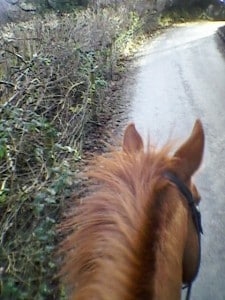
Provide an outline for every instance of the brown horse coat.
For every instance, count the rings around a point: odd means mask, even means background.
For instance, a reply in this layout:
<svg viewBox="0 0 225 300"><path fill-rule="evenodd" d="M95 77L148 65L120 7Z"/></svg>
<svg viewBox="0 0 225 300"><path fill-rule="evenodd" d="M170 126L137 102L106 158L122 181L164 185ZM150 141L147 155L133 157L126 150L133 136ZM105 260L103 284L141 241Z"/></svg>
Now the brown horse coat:
<svg viewBox="0 0 225 300"><path fill-rule="evenodd" d="M204 134L201 122L197 120L190 136L184 144L171 156L171 147L167 146L158 151L150 145L145 152L143 142L133 123L128 126L125 131L122 151L116 151L97 159L93 171L89 172L89 176L94 180L94 192L84 199L80 200L75 216L67 220L62 227L75 230L62 244L62 250L65 256L62 273L70 294L70 299L77 300L135 300L140 299L173 300L180 299L182 282L190 281L196 269L198 262L198 239L189 208L186 202L175 186L162 175L169 170L178 176L191 190L196 200L199 201L199 196L196 188L191 181L191 177L199 167L203 156L204 140Z"/></svg>

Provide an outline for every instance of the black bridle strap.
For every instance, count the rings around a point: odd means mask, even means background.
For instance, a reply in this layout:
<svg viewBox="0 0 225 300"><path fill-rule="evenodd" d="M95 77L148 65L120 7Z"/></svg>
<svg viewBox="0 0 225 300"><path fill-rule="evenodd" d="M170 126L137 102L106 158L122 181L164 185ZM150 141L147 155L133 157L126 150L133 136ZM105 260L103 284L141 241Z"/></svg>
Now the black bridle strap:
<svg viewBox="0 0 225 300"><path fill-rule="evenodd" d="M203 231L201 221L201 215L195 202L192 194L188 187L187 187L181 179L172 173L168 172L167 172L163 175L168 179L175 184L180 192L185 198L186 199L191 210L193 221L196 227L196 228L198 235L203 234Z"/></svg>
<svg viewBox="0 0 225 300"><path fill-rule="evenodd" d="M186 299L187 300L189 300L191 295L191 293L192 283L191 283L185 288L187 288Z"/></svg>
<svg viewBox="0 0 225 300"><path fill-rule="evenodd" d="M195 279L197 276L200 267L201 255L201 234L203 234L203 231L201 221L201 215L196 205L192 194L188 187L187 187L181 179L174 174L169 172L165 172L164 175L170 182L174 183L180 192L188 202L188 205L191 211L193 221L195 225L198 237L199 243L199 255L198 266L195 275L190 283L189 283L182 288L187 288L186 300L190 299L192 284Z"/></svg>

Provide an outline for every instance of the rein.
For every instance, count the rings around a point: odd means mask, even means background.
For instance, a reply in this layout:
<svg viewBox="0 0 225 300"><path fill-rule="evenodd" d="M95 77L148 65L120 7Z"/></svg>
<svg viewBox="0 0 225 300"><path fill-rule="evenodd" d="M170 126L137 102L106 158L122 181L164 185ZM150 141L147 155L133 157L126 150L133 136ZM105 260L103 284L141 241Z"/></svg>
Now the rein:
<svg viewBox="0 0 225 300"><path fill-rule="evenodd" d="M168 172L166 172L165 174L164 172L164 177L168 179L171 182L175 184L179 191L184 197L186 200L191 211L193 221L195 225L198 237L199 245L199 251L198 258L199 256L198 265L195 274L191 282L186 285L184 285L182 289L188 288L187 289L186 300L189 300L191 295L191 290L193 281L196 279L200 267L201 255L201 234L203 234L203 231L201 221L201 215L197 205L195 203L194 198L191 192L187 186L186 186L182 180L172 173Z"/></svg>

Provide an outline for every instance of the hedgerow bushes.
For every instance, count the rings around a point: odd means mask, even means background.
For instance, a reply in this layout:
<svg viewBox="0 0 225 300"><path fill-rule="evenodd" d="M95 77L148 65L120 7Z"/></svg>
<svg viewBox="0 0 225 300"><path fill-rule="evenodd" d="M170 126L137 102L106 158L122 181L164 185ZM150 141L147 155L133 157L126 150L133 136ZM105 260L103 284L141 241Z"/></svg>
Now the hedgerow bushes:
<svg viewBox="0 0 225 300"><path fill-rule="evenodd" d="M0 298L5 300L60 299L65 299L63 288L58 286L57 273L57 261L54 255L58 240L56 229L66 198L70 196L72 182L75 180L77 161L81 160L83 140L94 121L98 122L99 113L108 109L108 103L104 100L108 84L113 77L114 72L118 72L119 60L131 52L136 40L143 34L143 25L146 13L135 1L123 1L119 6L97 6L81 11L58 17L52 14L41 18L36 17L30 22L9 25L3 28L0 35L0 185ZM152 2L145 0L142 5L150 5ZM149 23L156 25L156 18Z"/></svg>

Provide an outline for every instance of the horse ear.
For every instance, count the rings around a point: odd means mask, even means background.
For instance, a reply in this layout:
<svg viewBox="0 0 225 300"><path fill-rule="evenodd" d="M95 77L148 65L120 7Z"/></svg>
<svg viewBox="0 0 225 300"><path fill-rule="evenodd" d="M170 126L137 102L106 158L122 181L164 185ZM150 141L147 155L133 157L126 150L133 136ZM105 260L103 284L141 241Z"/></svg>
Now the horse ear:
<svg viewBox="0 0 225 300"><path fill-rule="evenodd" d="M143 149L143 142L141 137L137 131L134 124L132 123L128 125L125 131L123 141L123 150L130 153L133 152L137 152Z"/></svg>
<svg viewBox="0 0 225 300"><path fill-rule="evenodd" d="M176 163L177 170L178 174L183 180L187 180L191 178L192 175L196 172L200 165L202 160L204 148L204 132L202 124L200 120L196 120L194 127L190 136L182 146L178 149L174 155L175 158L177 158Z"/></svg>

